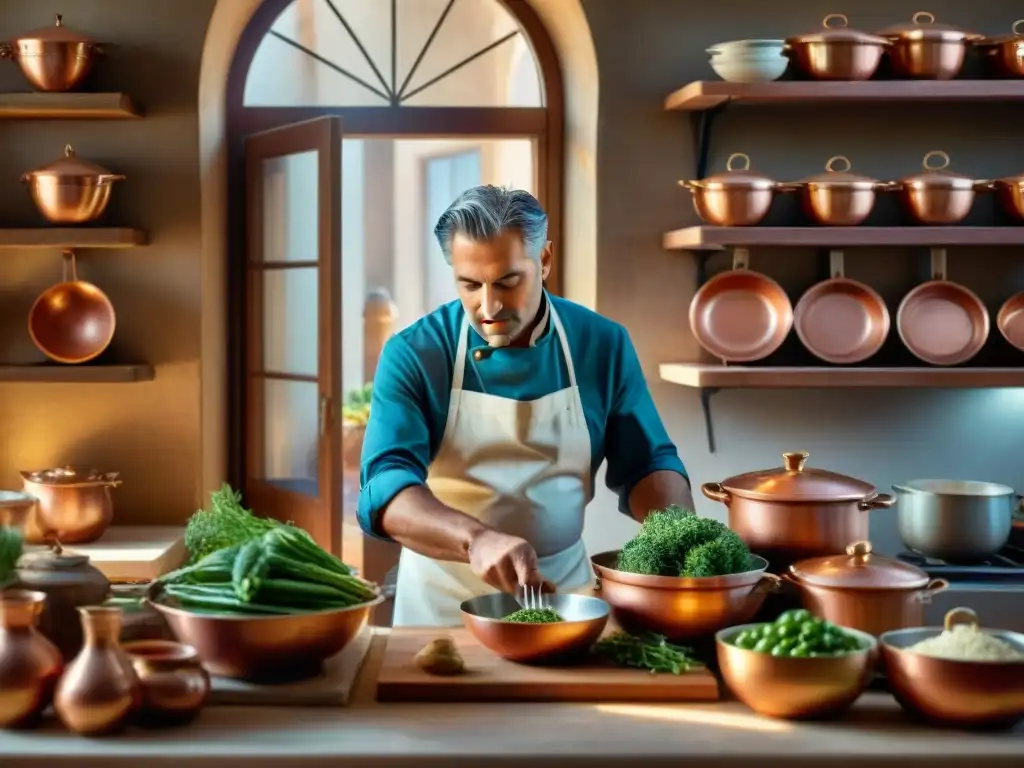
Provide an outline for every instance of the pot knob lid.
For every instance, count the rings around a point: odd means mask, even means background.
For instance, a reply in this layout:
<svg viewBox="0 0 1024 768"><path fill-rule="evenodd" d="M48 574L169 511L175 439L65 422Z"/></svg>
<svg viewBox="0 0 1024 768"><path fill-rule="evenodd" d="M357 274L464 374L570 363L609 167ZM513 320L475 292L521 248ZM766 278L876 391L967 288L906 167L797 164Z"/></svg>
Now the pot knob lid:
<svg viewBox="0 0 1024 768"><path fill-rule="evenodd" d="M830 158L825 165L825 172L804 179L803 183L815 183L858 182L877 183L877 179L858 174L852 172L852 163L846 156L838 155Z"/></svg>
<svg viewBox="0 0 1024 768"><path fill-rule="evenodd" d="M928 575L912 565L873 553L871 542L859 541L847 546L845 554L815 558L801 561L790 566L790 573L802 583L815 586L860 589L912 589L925 586L928 582Z"/></svg>
<svg viewBox="0 0 1024 768"><path fill-rule="evenodd" d="M65 43L86 43L95 42L88 36L64 26L63 14L55 14L54 23L49 26L35 29L18 36L17 41L31 41Z"/></svg>
<svg viewBox="0 0 1024 768"><path fill-rule="evenodd" d="M848 17L841 13L833 13L825 16L822 22L821 29L792 38L788 42L806 43L827 42L840 42L884 45L888 44L888 40L883 37L850 28Z"/></svg>
<svg viewBox="0 0 1024 768"><path fill-rule="evenodd" d="M54 541L50 545L50 550L45 552L30 553L23 556L19 563L19 569L35 571L63 572L81 568L88 565L90 560L88 556L79 554L66 554L59 542Z"/></svg>
<svg viewBox="0 0 1024 768"><path fill-rule="evenodd" d="M955 172L948 169L951 163L951 158L947 153L941 150L932 150L925 155L922 161L923 172L918 173L904 178L903 183L925 182L932 186L973 186L976 182L969 177Z"/></svg>
<svg viewBox="0 0 1024 768"><path fill-rule="evenodd" d="M759 185L774 184L776 180L751 170L751 161L749 156L744 153L733 153L727 159L725 172L712 175L702 180L702 184L750 185L755 184Z"/></svg>
<svg viewBox="0 0 1024 768"><path fill-rule="evenodd" d="M111 175L108 169L78 157L74 147L70 144L66 144L64 148L63 157L44 166L29 172L29 174L37 176L75 177L88 176L104 176Z"/></svg>
<svg viewBox="0 0 1024 768"><path fill-rule="evenodd" d="M827 502L863 500L878 495L875 487L866 482L827 470L805 467L809 454L805 451L783 453L784 467L752 472L722 481L722 487L745 498L769 501Z"/></svg>

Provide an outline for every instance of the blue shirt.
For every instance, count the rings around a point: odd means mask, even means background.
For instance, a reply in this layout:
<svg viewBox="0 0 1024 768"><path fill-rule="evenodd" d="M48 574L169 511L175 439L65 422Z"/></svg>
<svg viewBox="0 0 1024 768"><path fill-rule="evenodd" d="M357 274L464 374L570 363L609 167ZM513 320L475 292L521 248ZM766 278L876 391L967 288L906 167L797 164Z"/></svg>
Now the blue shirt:
<svg viewBox="0 0 1024 768"><path fill-rule="evenodd" d="M442 441L446 424L458 336L465 313L460 302L455 301L442 306L389 339L383 348L374 377L370 417L363 442L358 515L360 526L367 535L384 538L376 523L380 513L402 489L425 483L430 465ZM619 510L630 515L628 500L632 488L646 476L661 469L687 474L657 412L626 328L582 306L558 297L547 296L564 325L592 445L591 483L603 460L607 459L606 485L619 496ZM463 389L524 401L537 399L570 386L566 365L554 324L542 319L529 347L491 348L470 325ZM487 350L480 361L472 359L474 349Z"/></svg>

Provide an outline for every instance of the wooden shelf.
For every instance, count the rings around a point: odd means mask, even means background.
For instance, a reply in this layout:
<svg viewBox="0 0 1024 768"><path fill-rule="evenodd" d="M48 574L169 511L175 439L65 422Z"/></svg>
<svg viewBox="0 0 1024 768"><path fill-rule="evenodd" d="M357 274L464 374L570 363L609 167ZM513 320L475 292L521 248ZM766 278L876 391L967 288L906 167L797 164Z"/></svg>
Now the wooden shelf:
<svg viewBox="0 0 1024 768"><path fill-rule="evenodd" d="M0 93L0 120L55 119L139 119L142 115L141 111L126 94L118 93Z"/></svg>
<svg viewBox="0 0 1024 768"><path fill-rule="evenodd" d="M721 250L728 247L935 247L959 246L1024 246L1024 226L980 227L965 226L845 227L812 226L798 227L722 227L701 225L684 228L664 233L663 247L670 250Z"/></svg>
<svg viewBox="0 0 1024 768"><path fill-rule="evenodd" d="M35 249L39 248L56 249L123 249L146 245L148 235L143 231L130 228L98 227L45 227L40 228L6 229L0 228L0 249Z"/></svg>
<svg viewBox="0 0 1024 768"><path fill-rule="evenodd" d="M155 377L155 370L153 366L144 364L116 365L65 365L40 364L36 365L0 365L0 382L59 383L130 383L152 381Z"/></svg>
<svg viewBox="0 0 1024 768"><path fill-rule="evenodd" d="M987 388L1024 387L1024 368L943 368L799 367L769 367L729 366L688 363L665 363L660 366L660 377L664 381L687 387L705 389L773 388Z"/></svg>
<svg viewBox="0 0 1024 768"><path fill-rule="evenodd" d="M934 81L915 81L811 82L796 81L759 83L732 83L721 81L700 81L691 83L670 94L665 101L665 110L700 112L726 104L774 104L895 102L904 103L943 102L1024 101L1024 80L968 80Z"/></svg>

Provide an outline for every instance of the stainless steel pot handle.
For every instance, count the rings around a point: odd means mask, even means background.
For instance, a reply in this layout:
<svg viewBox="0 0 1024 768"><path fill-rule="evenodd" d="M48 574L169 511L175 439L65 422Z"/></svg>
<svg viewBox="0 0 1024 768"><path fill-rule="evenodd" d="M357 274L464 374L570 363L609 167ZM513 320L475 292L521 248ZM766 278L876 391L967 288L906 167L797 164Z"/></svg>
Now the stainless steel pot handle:
<svg viewBox="0 0 1024 768"><path fill-rule="evenodd" d="M876 509L887 509L892 507L896 502L896 498L888 494L876 494L875 496L862 500L858 502L858 509L861 511L870 511Z"/></svg>

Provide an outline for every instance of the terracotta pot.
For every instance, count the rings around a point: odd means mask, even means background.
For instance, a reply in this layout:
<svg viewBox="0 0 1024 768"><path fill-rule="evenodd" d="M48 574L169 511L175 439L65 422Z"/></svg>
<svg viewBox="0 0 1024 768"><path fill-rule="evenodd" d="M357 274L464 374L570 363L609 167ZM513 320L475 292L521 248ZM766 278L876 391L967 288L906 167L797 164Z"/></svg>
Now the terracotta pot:
<svg viewBox="0 0 1024 768"><path fill-rule="evenodd" d="M209 696L210 690L210 677L200 662L195 648L175 642L160 640L142 640L123 645L142 687L143 701L138 724L151 727L182 725L189 723L199 715Z"/></svg>
<svg viewBox="0 0 1024 768"><path fill-rule="evenodd" d="M0 728L15 728L38 724L44 711L51 703L54 690L63 668L63 660L58 649L37 630L36 625L46 599L43 593L21 590L6 590L0 594Z"/></svg>
<svg viewBox="0 0 1024 768"><path fill-rule="evenodd" d="M868 539L869 520L867 512L891 507L896 501L893 496L878 493L875 487L866 482L824 470L805 468L808 452L783 453L784 467L757 471L729 478L719 483L704 483L700 489L707 498L725 504L728 509L728 524L747 544L751 551L768 559L771 572L780 573L789 565L801 559L842 553L850 542Z"/></svg>
<svg viewBox="0 0 1024 768"><path fill-rule="evenodd" d="M40 544L55 539L64 544L80 544L93 542L100 538L113 520L113 506L110 489L121 485L117 472L100 472L91 468L65 466L56 468L20 472L24 491L36 499L35 525L42 536L42 541L26 537L28 543Z"/></svg>
<svg viewBox="0 0 1024 768"><path fill-rule="evenodd" d="M98 736L115 733L127 726L137 714L142 702L142 688L130 660L118 642L122 621L121 609L95 606L79 609L85 635L85 643L81 652L68 667L56 690L54 705L59 718L68 729L81 735Z"/></svg>
<svg viewBox="0 0 1024 768"><path fill-rule="evenodd" d="M873 554L870 541L858 541L847 547L845 554L805 560L790 566L787 580L796 585L801 593L803 607L816 615L841 626L855 629L878 636L887 631L923 626L924 622L924 606L936 594L950 586L944 579L932 579L923 571L907 563Z"/></svg>

